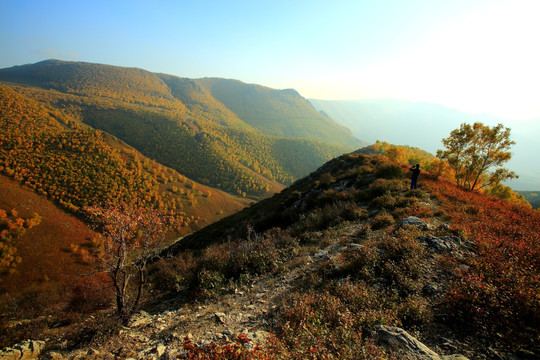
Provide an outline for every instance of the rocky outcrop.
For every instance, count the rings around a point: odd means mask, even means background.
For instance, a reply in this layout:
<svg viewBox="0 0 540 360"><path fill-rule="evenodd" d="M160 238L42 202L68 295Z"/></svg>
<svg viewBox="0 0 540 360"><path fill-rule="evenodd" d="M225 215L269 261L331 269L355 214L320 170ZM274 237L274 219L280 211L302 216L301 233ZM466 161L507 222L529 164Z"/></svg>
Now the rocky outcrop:
<svg viewBox="0 0 540 360"><path fill-rule="evenodd" d="M406 225L418 227L418 228L423 230L428 229L429 225L428 223L415 216L410 216L401 220L401 226L406 226Z"/></svg>
<svg viewBox="0 0 540 360"><path fill-rule="evenodd" d="M455 235L449 235L438 237L428 234L429 235L422 236L418 238L419 241L425 243L429 247L440 253L450 252L459 249L461 242L461 238Z"/></svg>
<svg viewBox="0 0 540 360"><path fill-rule="evenodd" d="M10 348L7 348L1 351L0 352L0 359L7 360L23 360L38 359L39 356L46 342L42 341L27 340L27 341L17 344Z"/></svg>
<svg viewBox="0 0 540 360"><path fill-rule="evenodd" d="M441 356L435 352L404 330L398 327L393 327L382 325L378 325L373 328L375 340L380 344L387 347L396 352L404 359L416 360L468 360L465 356L458 354Z"/></svg>

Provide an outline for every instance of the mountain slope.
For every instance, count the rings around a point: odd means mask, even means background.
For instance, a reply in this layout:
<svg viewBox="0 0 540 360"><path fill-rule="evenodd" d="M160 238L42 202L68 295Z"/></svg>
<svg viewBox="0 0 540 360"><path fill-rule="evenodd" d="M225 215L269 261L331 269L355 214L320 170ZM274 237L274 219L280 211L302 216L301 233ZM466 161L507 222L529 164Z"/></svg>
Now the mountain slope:
<svg viewBox="0 0 540 360"><path fill-rule="evenodd" d="M45 61L40 63L0 70L0 80L25 85L12 87L17 91L68 113L91 126L108 132L123 140L143 153L195 180L240 195L257 197L266 196L307 173L332 157L355 149L350 145L320 142L314 134L320 131L328 131L327 138L344 133L354 144L354 138L342 128L326 119L326 128L319 128L314 133L307 125L305 134L293 134L302 138L292 138L292 134L284 133L285 137L270 136L259 131L238 116L220 101L213 97L210 91L197 80L184 79L163 74L154 74L138 69L121 68L97 64ZM279 107L272 105L280 121L275 127L287 124L287 117L291 115L291 123L295 121L293 111L280 112ZM305 109L307 102L298 97L302 103ZM319 115L310 107L311 114ZM264 103L260 97L258 103Z"/></svg>
<svg viewBox="0 0 540 360"><path fill-rule="evenodd" d="M266 134L283 137L287 137L315 139L326 143L356 148L363 144L353 137L349 130L338 125L329 118L316 111L311 104L293 89L281 90L276 90L258 85L244 83L239 81L216 78L206 78L194 80L210 92L214 98L222 103L246 123Z"/></svg>
<svg viewBox="0 0 540 360"><path fill-rule="evenodd" d="M185 217L183 233L189 232L222 216L223 212L233 212L245 206L244 202L220 191L197 184L176 172L152 161L117 139L87 127L68 115L22 95L7 87L0 85L0 109L2 128L0 132L0 172L18 181L37 193L50 199L68 211L77 212L85 206L109 202L124 203L134 206L153 207ZM191 221L196 218L202 223L198 225ZM212 192L215 199L209 199Z"/></svg>
<svg viewBox="0 0 540 360"><path fill-rule="evenodd" d="M402 167L379 155L350 154L330 161L316 171L277 194L179 241L162 254L170 256L155 263L149 278L153 292L143 311L134 316L128 327L105 325L112 313L93 314L94 318L60 329L45 329L40 336L48 338L47 348L69 358L86 355L97 357L144 358L154 356L207 359L239 357L269 359L379 359L459 359L492 357L526 359L537 357L539 283L540 275L536 270L540 248L540 214L528 208L460 189L452 184L423 175L420 190L408 191L407 167ZM88 339L83 336L89 333L108 334Z"/></svg>

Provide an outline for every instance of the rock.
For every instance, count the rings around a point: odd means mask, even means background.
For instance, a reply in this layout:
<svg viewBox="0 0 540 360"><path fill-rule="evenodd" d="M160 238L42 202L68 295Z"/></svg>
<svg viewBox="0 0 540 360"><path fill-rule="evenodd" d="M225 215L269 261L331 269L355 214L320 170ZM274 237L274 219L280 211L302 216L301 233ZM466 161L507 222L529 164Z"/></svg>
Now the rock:
<svg viewBox="0 0 540 360"><path fill-rule="evenodd" d="M165 345L161 343L157 345L156 349L155 349L158 356L159 357L160 357L165 353L166 349Z"/></svg>
<svg viewBox="0 0 540 360"><path fill-rule="evenodd" d="M225 324L226 322L226 315L224 313L220 312L216 312L215 315L217 321L222 323Z"/></svg>
<svg viewBox="0 0 540 360"><path fill-rule="evenodd" d="M449 355L441 356L441 359L446 360L469 360L468 358L460 354L452 354L454 355Z"/></svg>
<svg viewBox="0 0 540 360"><path fill-rule="evenodd" d="M172 349L166 353L166 359L171 360L180 358L179 355L179 351L176 349Z"/></svg>
<svg viewBox="0 0 540 360"><path fill-rule="evenodd" d="M5 348L4 350L0 351L0 359L7 360L17 360L21 358L21 351L17 349L9 348Z"/></svg>
<svg viewBox="0 0 540 360"><path fill-rule="evenodd" d="M439 237L436 237L432 235L428 235L424 236L419 236L418 241L425 243L429 247L440 253L450 252L455 250L459 248L461 243L461 239L457 236L451 235Z"/></svg>
<svg viewBox="0 0 540 360"><path fill-rule="evenodd" d="M424 294L432 296L441 294L444 292L440 284L436 283L431 283L426 285L425 285L422 290Z"/></svg>
<svg viewBox="0 0 540 360"><path fill-rule="evenodd" d="M382 325L378 325L373 328L375 335L375 339L380 343L385 344L397 351L405 352L407 357L420 359L441 360L440 356L425 345L412 336L405 330L397 327L393 327Z"/></svg>
<svg viewBox="0 0 540 360"><path fill-rule="evenodd" d="M450 226L447 224L440 224L436 229L436 230L441 231L448 231L450 230Z"/></svg>
<svg viewBox="0 0 540 360"><path fill-rule="evenodd" d="M439 238L434 239L434 241L430 244L428 244L436 250L436 251L443 252L449 252L459 248L459 247L461 243L461 239L459 237L452 235L448 235L450 236L443 236Z"/></svg>
<svg viewBox="0 0 540 360"><path fill-rule="evenodd" d="M410 216L401 220L401 226L409 225L418 227L418 228L422 229L426 229L428 228L428 224L419 218L414 216Z"/></svg>
<svg viewBox="0 0 540 360"><path fill-rule="evenodd" d="M319 260L328 260L331 258L328 252L328 251L320 249L313 256Z"/></svg>
<svg viewBox="0 0 540 360"><path fill-rule="evenodd" d="M144 311L141 311L137 314L133 315L128 324L128 327L139 327L147 325L151 323L152 323L153 319L152 318L148 313Z"/></svg>
<svg viewBox="0 0 540 360"><path fill-rule="evenodd" d="M13 346L13 348L7 348L1 351L0 352L0 359L4 359L8 360L15 359L20 360L33 359L37 359L41 352L46 342L42 341L27 340L27 341L18 344Z"/></svg>
<svg viewBox="0 0 540 360"><path fill-rule="evenodd" d="M57 352L51 351L44 355L43 358L45 360L60 360L64 359L64 358L61 354Z"/></svg>
<svg viewBox="0 0 540 360"><path fill-rule="evenodd" d="M358 244L354 243L351 243L347 244L347 247L353 250L358 250L364 247L363 246L363 245Z"/></svg>
<svg viewBox="0 0 540 360"><path fill-rule="evenodd" d="M338 252L342 250L343 248L343 246L341 244L337 243L330 246L330 248L331 251L336 251Z"/></svg>
<svg viewBox="0 0 540 360"><path fill-rule="evenodd" d="M91 348L91 349L88 350L87 355L90 356L95 356L100 354L101 353L97 350Z"/></svg>

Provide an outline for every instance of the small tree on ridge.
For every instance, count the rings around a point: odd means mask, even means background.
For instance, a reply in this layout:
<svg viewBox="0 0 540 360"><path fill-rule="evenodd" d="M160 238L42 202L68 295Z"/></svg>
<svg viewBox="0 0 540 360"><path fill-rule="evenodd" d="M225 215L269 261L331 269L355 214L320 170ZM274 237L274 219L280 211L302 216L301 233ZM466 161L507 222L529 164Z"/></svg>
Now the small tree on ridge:
<svg viewBox="0 0 540 360"><path fill-rule="evenodd" d="M452 131L449 137L442 140L446 150L437 150L437 157L448 162L455 173L457 185L473 190L487 186L493 186L505 180L518 177L515 173L500 166L511 158L510 147L516 143L510 140L510 129L500 124L490 127L478 122L472 125L466 124L461 124L460 128ZM493 172L488 172L492 168L496 168Z"/></svg>

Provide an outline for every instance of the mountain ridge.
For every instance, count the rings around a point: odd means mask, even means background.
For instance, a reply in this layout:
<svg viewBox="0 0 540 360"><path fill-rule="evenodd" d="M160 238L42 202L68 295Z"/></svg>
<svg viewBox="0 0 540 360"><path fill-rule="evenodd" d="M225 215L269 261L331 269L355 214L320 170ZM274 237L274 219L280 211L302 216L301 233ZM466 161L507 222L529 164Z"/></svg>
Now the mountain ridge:
<svg viewBox="0 0 540 360"><path fill-rule="evenodd" d="M481 122L490 126L500 123L511 129L511 137L516 143L512 148L513 155L507 166L521 177L504 183L518 190L535 190L540 189L540 170L530 166L535 160L536 154L540 152L537 140L534 134L538 134L540 130L540 121L535 120L527 121L514 121L487 114L480 114L468 113L437 104L393 99L372 99L341 101L337 100L323 100L309 99L315 108L328 114L335 121L351 129L355 136L373 143L378 140L398 145L406 145L420 148L434 154L438 149L442 149L441 139L448 137L451 131L457 128L463 123Z"/></svg>

